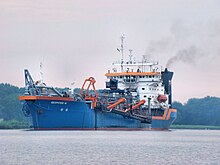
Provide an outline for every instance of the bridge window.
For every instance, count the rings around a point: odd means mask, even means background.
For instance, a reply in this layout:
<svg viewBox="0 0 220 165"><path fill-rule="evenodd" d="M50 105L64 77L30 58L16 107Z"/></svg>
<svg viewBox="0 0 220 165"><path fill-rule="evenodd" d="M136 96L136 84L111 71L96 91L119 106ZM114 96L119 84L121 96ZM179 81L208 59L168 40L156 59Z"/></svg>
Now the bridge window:
<svg viewBox="0 0 220 165"><path fill-rule="evenodd" d="M131 76L131 82L135 82L136 80L136 76Z"/></svg>

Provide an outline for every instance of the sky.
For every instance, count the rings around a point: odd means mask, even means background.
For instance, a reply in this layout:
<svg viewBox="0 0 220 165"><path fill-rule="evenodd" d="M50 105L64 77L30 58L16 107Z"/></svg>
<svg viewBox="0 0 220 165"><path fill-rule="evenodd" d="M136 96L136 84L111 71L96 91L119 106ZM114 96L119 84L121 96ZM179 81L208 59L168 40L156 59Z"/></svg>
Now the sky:
<svg viewBox="0 0 220 165"><path fill-rule="evenodd" d="M220 0L134 0L130 1L126 0L64 0L60 1L56 0L0 0L0 83L8 83L20 87L24 87L24 75L23 71L26 67L31 72L33 79L40 80L40 63L43 63L44 80L47 85L58 87L71 87L71 83L75 82L74 87L81 87L84 79L91 76L95 77L97 88L105 88L105 73L112 68L111 63L122 58L117 50L120 45L120 35L125 34L125 55L129 54L129 49L132 49L135 59L141 59L143 55L148 55L151 60L157 60L165 69L166 65L171 71L174 71L173 86L173 100L179 101L185 103L188 99L193 97L200 98L207 96L213 96L220 97L220 90L219 86L220 78Z"/></svg>

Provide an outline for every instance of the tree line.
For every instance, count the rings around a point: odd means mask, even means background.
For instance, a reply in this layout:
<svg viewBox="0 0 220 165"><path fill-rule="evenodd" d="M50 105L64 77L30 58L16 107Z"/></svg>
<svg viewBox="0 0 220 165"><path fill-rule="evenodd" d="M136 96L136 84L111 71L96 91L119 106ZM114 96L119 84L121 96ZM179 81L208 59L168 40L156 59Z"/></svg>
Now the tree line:
<svg viewBox="0 0 220 165"><path fill-rule="evenodd" d="M205 125L220 126L220 98L208 96L204 98L192 98L187 101L187 103L183 104L179 102L175 102L173 103L173 107L177 109L177 118L175 122L175 124L190 125Z"/></svg>

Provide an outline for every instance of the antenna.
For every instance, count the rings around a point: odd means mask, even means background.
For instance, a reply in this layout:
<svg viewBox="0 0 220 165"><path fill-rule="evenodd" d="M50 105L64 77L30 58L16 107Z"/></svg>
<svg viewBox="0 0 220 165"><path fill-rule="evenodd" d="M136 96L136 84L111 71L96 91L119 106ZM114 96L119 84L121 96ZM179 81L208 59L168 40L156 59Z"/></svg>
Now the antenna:
<svg viewBox="0 0 220 165"><path fill-rule="evenodd" d="M43 81L43 64L44 63L40 62L40 82L42 85Z"/></svg>
<svg viewBox="0 0 220 165"><path fill-rule="evenodd" d="M129 62L132 63L132 55L133 57L132 52L134 50L130 49L129 49L130 54L129 55Z"/></svg>
<svg viewBox="0 0 220 165"><path fill-rule="evenodd" d="M123 71L123 65L122 65L124 61L124 53L123 55L124 47L124 40L125 38L124 33L121 37L121 49L120 49L122 57L121 62L121 71Z"/></svg>
<svg viewBox="0 0 220 165"><path fill-rule="evenodd" d="M71 93L73 96L74 92L74 88L75 82L72 82L71 85Z"/></svg>

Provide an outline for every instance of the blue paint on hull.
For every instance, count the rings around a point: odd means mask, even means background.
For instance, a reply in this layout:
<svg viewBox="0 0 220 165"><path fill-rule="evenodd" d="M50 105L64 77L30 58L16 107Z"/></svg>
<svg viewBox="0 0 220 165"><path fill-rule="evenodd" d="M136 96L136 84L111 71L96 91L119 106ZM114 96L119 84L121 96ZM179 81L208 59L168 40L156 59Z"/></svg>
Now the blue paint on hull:
<svg viewBox="0 0 220 165"><path fill-rule="evenodd" d="M106 129L110 128L121 129L125 128L132 129L139 129L143 128L150 129L148 128L157 129L162 129L160 130L168 129L173 121L176 119L176 113L172 112L169 120L152 120L152 124L141 123L139 120L129 118L125 118L124 116L118 114L107 112L97 111L91 110L85 102L65 101L43 100L36 100L34 101L26 101L28 110L29 110L32 117L33 123L33 128L38 129Z"/></svg>
<svg viewBox="0 0 220 165"><path fill-rule="evenodd" d="M177 117L177 112L171 112L170 117L168 120L152 120L152 122L151 127L157 129L165 129L165 130L170 128L170 125L174 122Z"/></svg>

